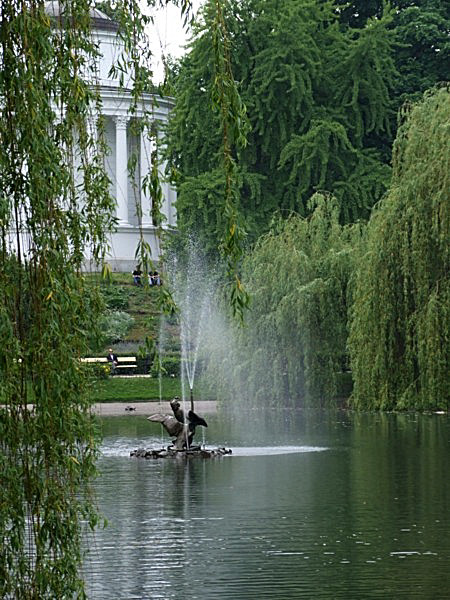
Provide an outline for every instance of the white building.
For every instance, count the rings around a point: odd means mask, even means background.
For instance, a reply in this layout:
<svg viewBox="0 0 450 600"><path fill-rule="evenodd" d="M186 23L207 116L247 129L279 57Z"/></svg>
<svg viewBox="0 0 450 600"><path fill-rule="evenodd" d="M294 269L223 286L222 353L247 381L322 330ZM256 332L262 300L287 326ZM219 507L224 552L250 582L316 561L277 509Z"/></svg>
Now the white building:
<svg viewBox="0 0 450 600"><path fill-rule="evenodd" d="M140 227L138 214L142 213L141 228L145 239L151 247L153 260L158 260L160 253L159 241L156 233L157 229L152 221L151 201L144 193L141 183L143 178L149 171L154 149L146 133L134 134L129 111L131 101L130 82L125 80L123 87L120 86L118 76L114 78L109 74L111 66L122 52L121 42L117 35L118 25L101 11L94 9L91 13L92 35L99 48L100 54L96 81L101 97L101 111L104 118L106 141L110 151L106 159L106 169L111 182L111 195L116 201L117 230L111 234L110 251L107 260L114 271L130 271L136 265L135 252L138 244ZM158 126L167 121L169 112L173 104L171 99L149 94L144 94L132 119L142 119L144 113L150 112L152 121L159 130ZM162 228L171 229L176 225L175 201L177 193L166 183L162 183L163 201L161 211L165 218ZM128 170L128 159L133 153L138 156L138 162L133 183ZM59 17L58 1L46 2L46 11L49 16Z"/></svg>

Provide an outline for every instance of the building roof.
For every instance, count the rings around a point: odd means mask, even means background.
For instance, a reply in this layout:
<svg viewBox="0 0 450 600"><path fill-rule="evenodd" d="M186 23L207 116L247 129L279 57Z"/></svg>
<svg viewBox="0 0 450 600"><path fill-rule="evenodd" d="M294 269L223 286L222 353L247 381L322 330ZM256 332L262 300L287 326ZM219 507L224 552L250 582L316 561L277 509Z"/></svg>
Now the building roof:
<svg viewBox="0 0 450 600"><path fill-rule="evenodd" d="M108 31L118 31L118 24L103 12L96 8L93 8L89 11L93 30L94 29ZM45 2L45 11L48 16L64 20L64 13L62 12L59 0L53 0Z"/></svg>

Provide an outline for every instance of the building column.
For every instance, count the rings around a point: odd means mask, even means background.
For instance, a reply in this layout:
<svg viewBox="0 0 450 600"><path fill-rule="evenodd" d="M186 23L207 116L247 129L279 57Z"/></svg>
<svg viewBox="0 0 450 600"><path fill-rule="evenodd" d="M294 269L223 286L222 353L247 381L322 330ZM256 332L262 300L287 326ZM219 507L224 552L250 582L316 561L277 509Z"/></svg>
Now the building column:
<svg viewBox="0 0 450 600"><path fill-rule="evenodd" d="M163 182L163 178L165 177L165 172L167 161L163 161L159 166L159 175L161 182L161 188L163 197L161 209L161 212L165 217L164 225L166 226L170 225L170 187L168 182ZM159 128L157 131L158 139L161 145L162 145L163 134Z"/></svg>
<svg viewBox="0 0 450 600"><path fill-rule="evenodd" d="M177 219L176 216L176 210L175 206L176 200L176 190L169 184L168 190L169 198L169 206L168 223L170 227L176 226Z"/></svg>
<svg viewBox="0 0 450 600"><path fill-rule="evenodd" d="M119 226L130 226L128 220L128 162L127 139L127 130L128 116L116 116L114 119L116 127L116 201L117 203L116 214Z"/></svg>
<svg viewBox="0 0 450 600"><path fill-rule="evenodd" d="M144 178L149 179L149 173L151 169L151 160L153 147L154 145L152 141L149 137L149 132L147 128L145 128L141 131L140 138L140 180L141 184L140 189L140 196L142 215L142 226L147 227L152 226L152 218L151 213L152 205L151 197L148 189L144 190L143 183Z"/></svg>

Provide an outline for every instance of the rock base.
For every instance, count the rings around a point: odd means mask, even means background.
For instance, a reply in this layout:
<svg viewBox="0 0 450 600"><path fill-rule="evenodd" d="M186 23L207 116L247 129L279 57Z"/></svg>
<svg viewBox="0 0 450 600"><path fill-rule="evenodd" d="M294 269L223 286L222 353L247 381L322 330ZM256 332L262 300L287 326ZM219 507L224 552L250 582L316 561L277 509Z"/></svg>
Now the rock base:
<svg viewBox="0 0 450 600"><path fill-rule="evenodd" d="M232 454L232 450L224 448L209 449L201 448L200 446L192 447L189 449L178 450L170 446L169 447L160 449L148 449L140 448L130 452L130 457L149 459L170 458L198 458L207 459L220 457Z"/></svg>

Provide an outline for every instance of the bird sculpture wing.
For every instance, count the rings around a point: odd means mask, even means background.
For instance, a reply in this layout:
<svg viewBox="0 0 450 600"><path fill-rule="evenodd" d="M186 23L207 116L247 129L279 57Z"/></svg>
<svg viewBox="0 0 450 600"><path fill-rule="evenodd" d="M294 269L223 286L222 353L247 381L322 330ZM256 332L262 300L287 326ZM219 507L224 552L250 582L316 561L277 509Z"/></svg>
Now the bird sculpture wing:
<svg viewBox="0 0 450 600"><path fill-rule="evenodd" d="M207 425L206 421L191 410L188 413L188 419L191 424L195 426L200 425L207 427Z"/></svg>
<svg viewBox="0 0 450 600"><path fill-rule="evenodd" d="M176 418L172 416L159 414L148 416L148 420L161 423L166 430L170 436L177 436L183 429L183 425Z"/></svg>

